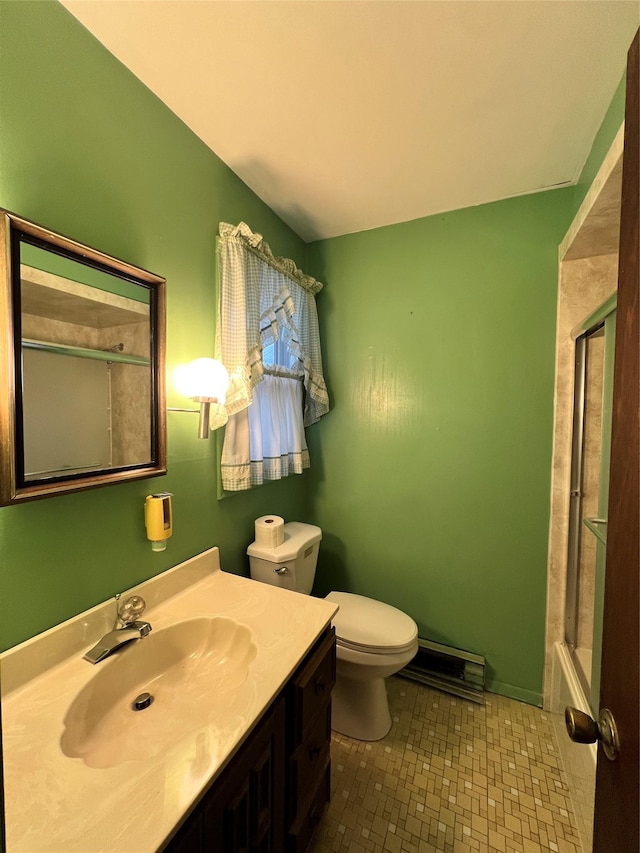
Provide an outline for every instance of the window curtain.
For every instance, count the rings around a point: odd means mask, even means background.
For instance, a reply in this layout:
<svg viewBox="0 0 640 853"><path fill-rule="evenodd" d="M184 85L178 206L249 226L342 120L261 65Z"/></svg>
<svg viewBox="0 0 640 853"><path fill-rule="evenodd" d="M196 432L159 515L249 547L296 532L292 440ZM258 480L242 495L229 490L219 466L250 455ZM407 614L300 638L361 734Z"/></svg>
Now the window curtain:
<svg viewBox="0 0 640 853"><path fill-rule="evenodd" d="M221 222L219 231L218 256L220 279L216 342L216 356L227 368L231 380L225 401L229 418L225 431L221 464L222 486L227 491L239 491L304 470L310 464L304 428L318 421L330 408L323 374L315 295L322 287L321 283L300 271L290 259L276 258L260 234L254 233L244 222L236 226ZM265 362L263 354L266 347L285 355L274 364Z"/></svg>

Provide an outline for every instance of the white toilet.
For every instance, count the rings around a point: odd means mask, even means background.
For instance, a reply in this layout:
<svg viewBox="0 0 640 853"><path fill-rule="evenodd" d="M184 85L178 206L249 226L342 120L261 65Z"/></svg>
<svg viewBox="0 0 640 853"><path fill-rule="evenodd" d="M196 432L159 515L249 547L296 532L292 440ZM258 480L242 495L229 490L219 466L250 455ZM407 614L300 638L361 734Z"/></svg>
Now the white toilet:
<svg viewBox="0 0 640 853"><path fill-rule="evenodd" d="M332 699L332 727L335 731L360 740L372 741L381 739L390 731L391 723L384 679L397 672L409 663L418 651L418 633L416 624L408 615L390 605L358 595L333 591L326 597L341 607L333 621L337 643L337 680ZM250 574L253 579L309 595L313 585L322 531L319 527L298 522L284 524L284 541L281 546L269 548L254 542L246 549L250 559Z"/></svg>

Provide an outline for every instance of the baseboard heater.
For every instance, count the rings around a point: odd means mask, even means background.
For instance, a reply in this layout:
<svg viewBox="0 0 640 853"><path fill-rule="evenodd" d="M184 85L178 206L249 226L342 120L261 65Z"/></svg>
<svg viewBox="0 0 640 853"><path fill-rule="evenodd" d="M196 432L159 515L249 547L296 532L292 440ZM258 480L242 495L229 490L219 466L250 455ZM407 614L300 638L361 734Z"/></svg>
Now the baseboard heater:
<svg viewBox="0 0 640 853"><path fill-rule="evenodd" d="M419 638L419 649L412 661L397 674L480 704L484 704L485 666L485 657Z"/></svg>

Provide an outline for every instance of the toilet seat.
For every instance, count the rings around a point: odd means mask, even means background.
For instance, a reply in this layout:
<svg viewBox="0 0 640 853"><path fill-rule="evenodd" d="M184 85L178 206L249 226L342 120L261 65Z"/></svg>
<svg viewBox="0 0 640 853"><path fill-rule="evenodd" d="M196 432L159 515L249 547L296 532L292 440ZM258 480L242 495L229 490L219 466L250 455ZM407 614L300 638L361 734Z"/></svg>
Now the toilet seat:
<svg viewBox="0 0 640 853"><path fill-rule="evenodd" d="M399 654L412 649L416 641L414 640L399 646L368 646L351 642L340 638L336 636L336 647L364 653L382 655L392 655Z"/></svg>
<svg viewBox="0 0 640 853"><path fill-rule="evenodd" d="M343 592L330 592L325 598L338 604L340 609L333 619L332 623L336 632L337 647L374 654L398 654L412 649L415 645L418 633L416 623L407 614L388 604L355 594Z"/></svg>

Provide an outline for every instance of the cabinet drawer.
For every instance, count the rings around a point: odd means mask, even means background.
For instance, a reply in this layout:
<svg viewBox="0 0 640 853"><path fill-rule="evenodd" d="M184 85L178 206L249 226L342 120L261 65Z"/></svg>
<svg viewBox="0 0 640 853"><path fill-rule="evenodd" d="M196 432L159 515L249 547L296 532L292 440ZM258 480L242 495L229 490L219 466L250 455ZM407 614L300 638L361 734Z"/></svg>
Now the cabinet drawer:
<svg viewBox="0 0 640 853"><path fill-rule="evenodd" d="M336 675L335 634L334 629L330 628L320 641L308 660L296 675L293 681L293 718L294 748L301 743L304 731L314 717L328 701L334 684Z"/></svg>
<svg viewBox="0 0 640 853"><path fill-rule="evenodd" d="M287 842L287 853L305 853L314 831L320 820L330 798L330 768L328 764L321 778L307 811L293 825L288 835Z"/></svg>
<svg viewBox="0 0 640 853"><path fill-rule="evenodd" d="M303 742L299 745L291 759L290 802L291 814L294 822L308 806L310 799L316 790L330 758L331 706L328 702L324 711L318 714L305 733Z"/></svg>

